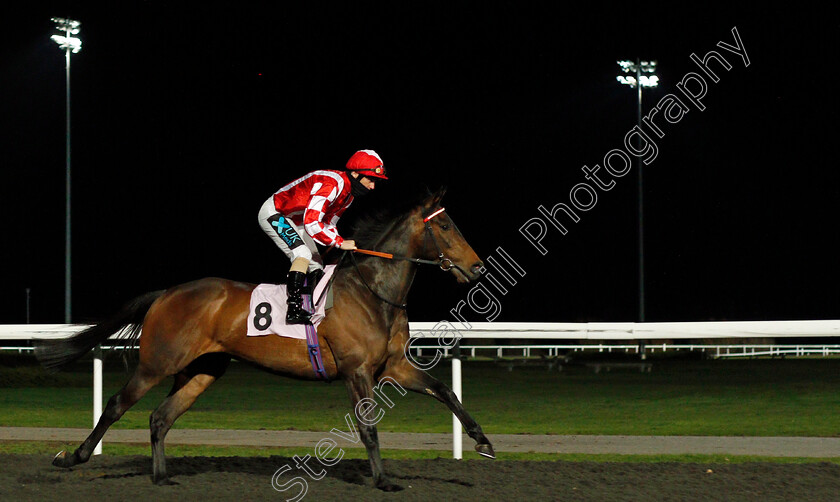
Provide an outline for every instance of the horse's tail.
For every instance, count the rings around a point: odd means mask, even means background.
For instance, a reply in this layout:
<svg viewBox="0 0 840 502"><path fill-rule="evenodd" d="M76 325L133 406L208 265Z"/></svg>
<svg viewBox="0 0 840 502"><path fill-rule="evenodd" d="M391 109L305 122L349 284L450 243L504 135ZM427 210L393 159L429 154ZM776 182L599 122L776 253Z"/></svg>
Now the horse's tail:
<svg viewBox="0 0 840 502"><path fill-rule="evenodd" d="M80 358L93 348L107 339L112 335L119 333L119 338L126 341L126 347L133 346L139 335L146 314L154 302L163 294L165 290L160 290L142 295L125 304L119 312L111 318L64 339L39 340L35 348L35 356L45 368L52 371L58 371Z"/></svg>

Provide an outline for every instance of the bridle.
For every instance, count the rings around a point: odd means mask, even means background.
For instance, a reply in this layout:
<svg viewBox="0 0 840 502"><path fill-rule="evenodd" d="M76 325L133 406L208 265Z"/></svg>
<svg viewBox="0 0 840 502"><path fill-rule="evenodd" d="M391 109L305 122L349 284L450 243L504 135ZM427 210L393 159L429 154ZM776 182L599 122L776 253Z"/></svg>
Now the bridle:
<svg viewBox="0 0 840 502"><path fill-rule="evenodd" d="M423 250L425 253L426 242L428 238L431 238L438 254L438 261L436 262L430 260L410 259L409 261L418 260L414 263L420 263L436 265L443 271L449 271L454 265L451 259L445 257L444 253L437 240L431 227L430 220L436 216L444 212L446 208L439 208L439 209L424 217L423 222L424 222L425 232Z"/></svg>
<svg viewBox="0 0 840 502"><path fill-rule="evenodd" d="M427 242L430 239L434 245L438 256L437 260L431 260L397 255L393 255L382 253L375 254L375 256L386 257L397 260L408 261L417 264L434 265L439 267L443 271L449 271L454 267L466 276L468 276L465 271L450 259L446 257L432 229L430 221L436 216L444 212L446 208L440 208L423 217L424 227L424 237L423 250L425 254ZM408 304L393 302L383 297L374 290L365 279L359 268L355 256L351 251L350 255L353 265L362 282L371 293L380 300L392 306L402 309L406 309ZM345 253L341 260L346 256L348 252Z"/></svg>

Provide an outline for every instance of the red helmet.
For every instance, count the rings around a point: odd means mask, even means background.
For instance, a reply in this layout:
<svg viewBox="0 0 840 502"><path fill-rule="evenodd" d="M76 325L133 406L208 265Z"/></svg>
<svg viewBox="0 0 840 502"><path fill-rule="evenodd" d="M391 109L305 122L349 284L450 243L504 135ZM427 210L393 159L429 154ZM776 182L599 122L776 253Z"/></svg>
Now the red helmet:
<svg viewBox="0 0 840 502"><path fill-rule="evenodd" d="M346 169L350 171L356 171L362 176L378 178L388 180L381 157L374 150L360 150L353 154L346 164Z"/></svg>

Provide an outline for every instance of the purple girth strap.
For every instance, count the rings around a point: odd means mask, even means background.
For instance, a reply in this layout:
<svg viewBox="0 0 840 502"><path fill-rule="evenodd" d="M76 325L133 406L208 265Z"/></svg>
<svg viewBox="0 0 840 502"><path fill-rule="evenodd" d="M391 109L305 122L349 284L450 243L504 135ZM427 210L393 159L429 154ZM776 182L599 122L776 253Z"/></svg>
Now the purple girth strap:
<svg viewBox="0 0 840 502"><path fill-rule="evenodd" d="M307 342L307 349L313 370L319 378L329 382L329 378L324 368L320 350L318 335L314 325L308 324L305 327ZM315 312L312 302L312 294L302 294L304 310L311 313Z"/></svg>

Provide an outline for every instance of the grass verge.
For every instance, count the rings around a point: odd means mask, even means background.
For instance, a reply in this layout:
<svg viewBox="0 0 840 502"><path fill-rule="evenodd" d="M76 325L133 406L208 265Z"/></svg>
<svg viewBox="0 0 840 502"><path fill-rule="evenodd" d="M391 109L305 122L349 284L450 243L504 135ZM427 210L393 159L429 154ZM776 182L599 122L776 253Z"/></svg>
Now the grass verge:
<svg viewBox="0 0 840 502"><path fill-rule="evenodd" d="M543 367L519 367L511 371L492 362L467 362L463 365L465 407L489 434L683 435L738 436L814 436L831 437L840 435L840 392L840 359L709 360L650 357L654 369L650 374L617 369L597 374L585 366L586 359L552 372ZM178 428L261 429L322 431L345 426L345 414L351 411L343 383L300 382L267 374L241 363L232 363L228 373L210 388L177 423ZM0 426L68 427L91 428L91 363L82 361L66 373L47 375L31 360L17 358L11 365L0 359ZM386 414L379 424L379 431L450 433L452 417L445 407L430 397L408 392L404 397L389 389L393 408L382 407ZM113 426L117 429L148 429L148 414L164 399L171 383L164 382L145 396ZM115 358L106 362L104 395L106 399L122 386L129 376ZM445 382L451 382L448 363L438 364L431 373Z"/></svg>

